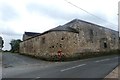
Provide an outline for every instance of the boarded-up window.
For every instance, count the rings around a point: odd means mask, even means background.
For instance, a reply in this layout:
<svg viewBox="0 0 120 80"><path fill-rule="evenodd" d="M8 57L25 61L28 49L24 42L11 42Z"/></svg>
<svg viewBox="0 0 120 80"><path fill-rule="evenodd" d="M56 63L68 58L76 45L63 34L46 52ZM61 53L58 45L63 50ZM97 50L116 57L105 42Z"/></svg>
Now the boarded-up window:
<svg viewBox="0 0 120 80"><path fill-rule="evenodd" d="M114 34L112 34L111 39L111 44L112 42L114 46L116 42L116 35Z"/></svg>
<svg viewBox="0 0 120 80"><path fill-rule="evenodd" d="M93 31L94 30L90 29L90 37L93 37Z"/></svg>
<svg viewBox="0 0 120 80"><path fill-rule="evenodd" d="M89 41L93 43L93 38L94 34L92 29L90 29L89 32Z"/></svg>
<svg viewBox="0 0 120 80"><path fill-rule="evenodd" d="M45 37L42 37L41 43L42 42L44 45L45 41Z"/></svg>
<svg viewBox="0 0 120 80"><path fill-rule="evenodd" d="M26 47L26 45L27 44L23 43L23 47Z"/></svg>

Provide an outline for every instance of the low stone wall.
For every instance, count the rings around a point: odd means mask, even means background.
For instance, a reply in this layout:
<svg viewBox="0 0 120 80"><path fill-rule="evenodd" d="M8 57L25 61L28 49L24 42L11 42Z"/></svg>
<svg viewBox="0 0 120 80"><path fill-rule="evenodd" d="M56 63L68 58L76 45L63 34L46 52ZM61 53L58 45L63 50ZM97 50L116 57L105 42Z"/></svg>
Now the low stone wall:
<svg viewBox="0 0 120 80"><path fill-rule="evenodd" d="M74 53L74 55L68 57L64 55L63 54L60 58L58 55L53 55L41 56L37 56L28 54L24 54L23 52L23 54L21 53L19 54L25 55L36 58L48 61L70 61L82 59L89 58L102 56L111 55L116 55L114 54L119 55L120 55L119 52L120 54L120 50L111 50L113 51L103 52L89 52L85 53L87 52L83 53Z"/></svg>

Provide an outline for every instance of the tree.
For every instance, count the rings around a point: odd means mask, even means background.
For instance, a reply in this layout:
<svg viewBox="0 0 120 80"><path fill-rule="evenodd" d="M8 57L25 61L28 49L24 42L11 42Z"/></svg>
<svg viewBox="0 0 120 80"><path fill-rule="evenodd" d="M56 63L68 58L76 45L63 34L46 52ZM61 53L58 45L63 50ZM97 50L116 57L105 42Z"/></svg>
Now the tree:
<svg viewBox="0 0 120 80"><path fill-rule="evenodd" d="M19 52L19 43L22 41L19 39L15 40L14 38L13 41L12 39L10 43L11 47L11 50L9 51L14 52Z"/></svg>
<svg viewBox="0 0 120 80"><path fill-rule="evenodd" d="M2 40L2 49L4 47L3 44L4 44L4 40Z"/></svg>
<svg viewBox="0 0 120 80"><path fill-rule="evenodd" d="M3 47L4 42L2 37L0 37L0 50L4 47L4 45Z"/></svg>

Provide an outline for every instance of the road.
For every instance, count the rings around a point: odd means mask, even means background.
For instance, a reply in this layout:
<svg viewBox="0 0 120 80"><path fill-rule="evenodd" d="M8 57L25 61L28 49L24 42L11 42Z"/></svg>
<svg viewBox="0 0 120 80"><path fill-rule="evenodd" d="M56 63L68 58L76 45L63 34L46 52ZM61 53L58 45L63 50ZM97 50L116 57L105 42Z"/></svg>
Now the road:
<svg viewBox="0 0 120 80"><path fill-rule="evenodd" d="M118 55L105 56L101 57L92 58L80 60L67 62L48 62L31 58L25 57L24 56L15 54L15 55L5 53L4 55L3 53L3 64L9 64L11 63L11 66L5 67L2 68L3 72L2 77L5 78L35 78L33 79L42 78L103 78L110 72L119 64L118 62L118 58L120 58ZM10 59L10 57L14 57L13 59L17 59L17 57L19 61L15 61L12 63L11 61L7 62L7 59ZM11 58L11 60L12 62L13 60ZM20 61L21 63L18 62Z"/></svg>

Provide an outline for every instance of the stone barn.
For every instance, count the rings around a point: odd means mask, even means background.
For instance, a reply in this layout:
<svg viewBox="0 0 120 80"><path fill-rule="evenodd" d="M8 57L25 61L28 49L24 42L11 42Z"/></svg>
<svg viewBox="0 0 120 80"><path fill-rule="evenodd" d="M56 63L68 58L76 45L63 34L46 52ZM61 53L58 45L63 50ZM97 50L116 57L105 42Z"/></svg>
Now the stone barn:
<svg viewBox="0 0 120 80"><path fill-rule="evenodd" d="M49 30L45 32L27 39L23 40L24 41L20 43L20 52L21 54L25 54L34 56L38 57L49 58L51 56L58 55L58 51L61 51L63 55L67 57L71 57L79 53L80 54L81 52L81 54L85 52L94 52L107 51L114 50L118 49L118 32L101 26L88 22L77 19L75 19L69 22L64 25L61 25L55 28Z"/></svg>
<svg viewBox="0 0 120 80"><path fill-rule="evenodd" d="M40 34L41 33L31 32L25 32L23 35L23 41L30 38Z"/></svg>

